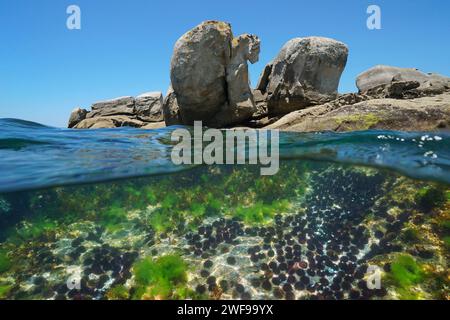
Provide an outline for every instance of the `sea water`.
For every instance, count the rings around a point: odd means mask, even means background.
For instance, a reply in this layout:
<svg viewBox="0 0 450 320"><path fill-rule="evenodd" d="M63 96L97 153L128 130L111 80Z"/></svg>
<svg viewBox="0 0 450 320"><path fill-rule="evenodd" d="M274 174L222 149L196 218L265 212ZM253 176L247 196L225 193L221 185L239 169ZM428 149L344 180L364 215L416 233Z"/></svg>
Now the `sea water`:
<svg viewBox="0 0 450 320"><path fill-rule="evenodd" d="M445 133L374 131L343 133L280 133L280 170L275 176L261 176L259 165L175 166L169 157L174 144L169 137L176 127L153 130L131 129L71 130L52 128L22 120L2 119L0 123L0 299L434 299L449 299L449 273L447 264L450 247L450 135Z"/></svg>

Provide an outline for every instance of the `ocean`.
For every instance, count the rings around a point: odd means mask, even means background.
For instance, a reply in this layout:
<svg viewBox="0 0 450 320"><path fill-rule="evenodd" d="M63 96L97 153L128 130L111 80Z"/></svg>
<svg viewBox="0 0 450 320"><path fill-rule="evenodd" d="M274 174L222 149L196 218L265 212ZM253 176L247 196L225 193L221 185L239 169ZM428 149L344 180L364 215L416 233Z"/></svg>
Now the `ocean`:
<svg viewBox="0 0 450 320"><path fill-rule="evenodd" d="M448 299L450 295L448 261L450 246L450 133L380 131L303 133L280 132L280 169L275 176L261 176L259 165L175 165L171 160L171 133L180 126L151 130L127 128L84 130L59 129L17 119L0 119L0 299L54 299L58 300L145 299Z"/></svg>

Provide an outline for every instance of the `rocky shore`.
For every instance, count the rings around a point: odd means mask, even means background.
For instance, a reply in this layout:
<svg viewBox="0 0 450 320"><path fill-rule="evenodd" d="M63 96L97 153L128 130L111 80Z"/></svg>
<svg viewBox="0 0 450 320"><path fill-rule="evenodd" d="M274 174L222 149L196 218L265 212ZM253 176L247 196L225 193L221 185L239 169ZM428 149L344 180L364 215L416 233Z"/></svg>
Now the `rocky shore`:
<svg viewBox="0 0 450 320"><path fill-rule="evenodd" d="M70 116L68 127L78 129L114 128L127 126L146 129L152 129L175 125L192 125L194 121L201 120L205 125L216 128L247 127L277 129L302 132L331 130L342 131L377 129L412 131L439 131L448 130L450 126L450 78L432 73L424 73L416 69L378 65L360 74L356 80L359 93L341 94L337 92L341 75L346 66L349 50L344 43L329 38L317 37L295 38L286 43L272 62L266 65L262 72L256 88L250 88L248 62L257 63L260 51L260 39L255 35L245 34L234 37L229 23L215 21L206 21L184 34L175 44L170 71L171 84L165 97L159 92L149 92L136 97L122 97L92 104L91 111L77 107Z"/></svg>

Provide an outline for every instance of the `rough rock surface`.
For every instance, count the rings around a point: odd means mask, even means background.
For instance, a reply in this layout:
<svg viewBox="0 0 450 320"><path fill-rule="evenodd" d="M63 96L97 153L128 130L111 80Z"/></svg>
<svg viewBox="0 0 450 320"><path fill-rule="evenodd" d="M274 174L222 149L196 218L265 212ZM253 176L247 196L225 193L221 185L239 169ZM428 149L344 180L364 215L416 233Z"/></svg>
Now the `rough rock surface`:
<svg viewBox="0 0 450 320"><path fill-rule="evenodd" d="M339 81L346 64L348 55L348 49L346 45L333 39L318 37L308 37L306 38L296 38L289 41L285 44L276 58L263 70L257 89L268 94L268 110L270 115L279 115L314 105L321 104L336 99Z"/></svg>
<svg viewBox="0 0 450 320"><path fill-rule="evenodd" d="M341 97L341 101L337 100L326 104L292 112L268 127L268 129L279 129L289 131L311 132L318 131L347 131L377 129L412 131L450 131L450 91L440 95L403 100L399 99L372 99L368 96L352 94ZM360 101L356 103L349 103L350 98L353 102Z"/></svg>
<svg viewBox="0 0 450 320"><path fill-rule="evenodd" d="M267 101L267 94L262 93L260 90L254 90L253 93L254 100L256 108L256 111L252 114L252 119L260 119L265 117L268 116Z"/></svg>
<svg viewBox="0 0 450 320"><path fill-rule="evenodd" d="M108 116L102 117L88 118L84 120L77 124L74 128L77 129L93 129L108 128L125 127L125 126L138 128L143 127L146 123L136 119L133 119L125 115L117 115L113 116Z"/></svg>
<svg viewBox="0 0 450 320"><path fill-rule="evenodd" d="M87 113L88 113L86 109L78 108L77 108L73 110L70 116L68 123L68 128L72 128L78 124L80 122L86 118Z"/></svg>
<svg viewBox="0 0 450 320"><path fill-rule="evenodd" d="M170 115L177 114L173 110L178 108L178 122L190 125L196 120L202 120L206 125L218 127L239 123L252 115L255 109L252 93L249 84L247 60L253 63L258 60L259 50L259 40L256 36L245 34L233 39L231 27L228 23L216 21L206 21L196 27L185 34L176 42L171 62L171 86L173 90L172 97L167 102L165 109L165 114L169 116L166 123L172 123L173 119ZM173 104L176 99L177 108Z"/></svg>
<svg viewBox="0 0 450 320"><path fill-rule="evenodd" d="M164 121L160 121L162 122L157 122L149 123L139 128L144 129L158 129L166 127L166 125Z"/></svg>
<svg viewBox="0 0 450 320"><path fill-rule="evenodd" d="M378 65L362 73L357 77L356 84L360 93L366 94L378 98L388 98L407 99L416 97L440 94L450 89L450 78L445 77L437 74L427 74L412 68L402 68L382 65Z"/></svg>
<svg viewBox="0 0 450 320"><path fill-rule="evenodd" d="M130 96L121 97L109 100L98 102L93 104L91 108L92 111L87 114L86 118L103 117L107 116L120 115L131 115L131 116L135 114L134 105L135 107L135 102L134 98Z"/></svg>
<svg viewBox="0 0 450 320"><path fill-rule="evenodd" d="M178 125L182 124L177 98L171 86L170 86L164 99L163 106L163 117L165 122L167 126Z"/></svg>
<svg viewBox="0 0 450 320"><path fill-rule="evenodd" d="M72 113L69 122L69 128L83 129L94 128L111 128L127 126L136 127L142 127L152 123L161 123L163 120L163 110L162 112L163 98L162 93L158 92L150 92L141 95L136 98L129 96L98 102L93 104L90 112L83 109L75 109Z"/></svg>
<svg viewBox="0 0 450 320"><path fill-rule="evenodd" d="M269 83L269 78L272 71L273 66L273 62L269 62L264 68L263 71L260 76L257 84L256 89L257 90L265 94Z"/></svg>
<svg viewBox="0 0 450 320"><path fill-rule="evenodd" d="M135 113L137 118L145 122L159 122L163 121L162 107L163 105L163 96L161 92L150 92L137 96L135 100Z"/></svg>

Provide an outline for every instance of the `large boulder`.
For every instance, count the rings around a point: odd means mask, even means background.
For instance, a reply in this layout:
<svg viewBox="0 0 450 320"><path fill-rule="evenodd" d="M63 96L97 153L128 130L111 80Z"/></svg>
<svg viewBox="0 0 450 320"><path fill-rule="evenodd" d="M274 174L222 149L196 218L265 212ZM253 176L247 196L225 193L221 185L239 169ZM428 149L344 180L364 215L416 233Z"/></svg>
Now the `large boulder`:
<svg viewBox="0 0 450 320"><path fill-rule="evenodd" d="M203 23L186 33L176 42L171 62L171 69L170 74L172 87L175 94L180 109L180 113L183 123L190 124L197 120L207 120L213 118L227 102L226 77L226 67L230 60L232 35L231 27L228 23L212 21L208 21Z"/></svg>
<svg viewBox="0 0 450 320"><path fill-rule="evenodd" d="M70 116L68 124L68 128L72 128L76 126L79 123L86 118L87 113L88 113L86 109L79 108L75 108L72 112Z"/></svg>
<svg viewBox="0 0 450 320"><path fill-rule="evenodd" d="M450 89L450 78L445 77L437 74L425 73L413 68L401 68L392 66L378 65L362 73L357 77L356 84L360 93L379 98L409 98L428 95L440 94Z"/></svg>
<svg viewBox="0 0 450 320"><path fill-rule="evenodd" d="M163 101L163 96L161 92L148 92L150 93L145 93L136 97L135 102L135 113L137 118L145 122L159 122L163 121L163 115L162 111Z"/></svg>
<svg viewBox="0 0 450 320"><path fill-rule="evenodd" d="M171 62L171 86L173 90L171 100L171 107L164 110L172 109L175 100L178 107L179 119L181 123L190 125L196 120L202 120L206 125L219 127L237 123L251 116L255 108L251 90L249 84L247 60L253 63L258 60L259 50L259 39L255 36L245 34L233 39L231 27L228 23L216 21L206 21L196 27L185 34L176 42ZM170 116L173 112L164 112ZM173 120L168 119L167 124Z"/></svg>
<svg viewBox="0 0 450 320"><path fill-rule="evenodd" d="M268 110L271 115L277 115L284 114L307 107L324 103L336 99L338 87L341 75L346 65L348 54L348 49L346 45L333 39L318 37L309 37L305 38L296 38L289 41L285 44L274 61L268 64L262 74L257 89L268 94Z"/></svg>

